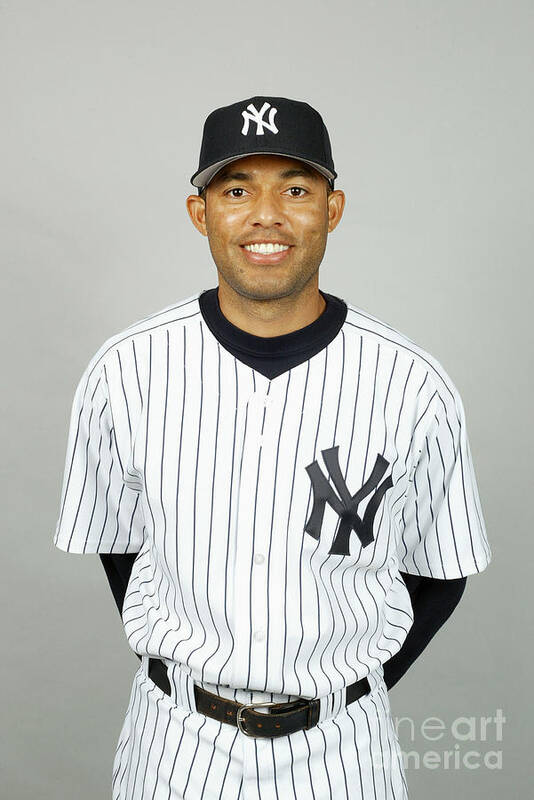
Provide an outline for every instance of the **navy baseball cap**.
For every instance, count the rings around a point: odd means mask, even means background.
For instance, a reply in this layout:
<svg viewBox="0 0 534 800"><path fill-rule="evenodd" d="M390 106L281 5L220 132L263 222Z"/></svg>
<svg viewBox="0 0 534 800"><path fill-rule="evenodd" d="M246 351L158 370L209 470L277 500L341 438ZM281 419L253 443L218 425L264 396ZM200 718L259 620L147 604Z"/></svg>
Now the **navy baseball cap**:
<svg viewBox="0 0 534 800"><path fill-rule="evenodd" d="M328 131L319 112L306 102L280 97L256 96L213 110L205 120L198 168L189 181L200 190L207 185L217 172L230 162L249 155L262 154L282 155L306 162L317 170L328 179L332 188L337 174L334 167Z"/></svg>

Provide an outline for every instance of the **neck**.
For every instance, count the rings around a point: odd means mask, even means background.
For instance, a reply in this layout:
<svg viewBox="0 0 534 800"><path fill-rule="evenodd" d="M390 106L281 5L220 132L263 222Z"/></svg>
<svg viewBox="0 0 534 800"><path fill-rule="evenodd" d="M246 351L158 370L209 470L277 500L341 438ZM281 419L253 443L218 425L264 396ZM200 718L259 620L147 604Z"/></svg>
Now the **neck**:
<svg viewBox="0 0 534 800"><path fill-rule="evenodd" d="M274 298L252 298L241 295L220 278L217 292L220 308L225 317L234 325L242 330L257 336L266 337L280 336L300 329L314 322L325 311L326 303L316 283L312 286L307 286L300 293Z"/></svg>

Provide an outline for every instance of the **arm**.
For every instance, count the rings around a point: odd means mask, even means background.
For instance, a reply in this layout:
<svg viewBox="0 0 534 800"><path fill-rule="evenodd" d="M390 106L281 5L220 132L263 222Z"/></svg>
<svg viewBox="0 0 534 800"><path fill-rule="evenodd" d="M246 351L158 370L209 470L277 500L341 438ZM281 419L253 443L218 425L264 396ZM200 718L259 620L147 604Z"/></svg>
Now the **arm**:
<svg viewBox="0 0 534 800"><path fill-rule="evenodd" d="M394 656L384 663L384 679L388 690L394 686L423 651L440 628L450 616L460 600L465 588L466 577L446 580L413 575L400 572L410 594L414 617L414 621L401 648Z"/></svg>

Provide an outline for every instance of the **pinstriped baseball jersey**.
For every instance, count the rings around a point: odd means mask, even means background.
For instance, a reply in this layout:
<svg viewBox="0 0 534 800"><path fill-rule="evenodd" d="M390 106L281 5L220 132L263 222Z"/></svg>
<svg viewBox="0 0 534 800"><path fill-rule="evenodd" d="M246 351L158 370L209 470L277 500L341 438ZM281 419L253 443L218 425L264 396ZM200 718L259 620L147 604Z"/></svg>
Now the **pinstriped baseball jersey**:
<svg viewBox="0 0 534 800"><path fill-rule="evenodd" d="M144 659L154 655L198 683L253 693L269 692L269 698L334 697L360 677L381 675L381 665L400 649L413 618L409 595L398 571L447 580L483 571L491 558L459 392L441 364L407 336L347 301L346 320L329 344L306 360L270 379L227 352L204 321L197 292L111 336L92 357L76 388L71 415L60 508L53 544L73 553L137 553L121 614L128 643ZM402 798L401 789L376 792L353 797Z"/></svg>

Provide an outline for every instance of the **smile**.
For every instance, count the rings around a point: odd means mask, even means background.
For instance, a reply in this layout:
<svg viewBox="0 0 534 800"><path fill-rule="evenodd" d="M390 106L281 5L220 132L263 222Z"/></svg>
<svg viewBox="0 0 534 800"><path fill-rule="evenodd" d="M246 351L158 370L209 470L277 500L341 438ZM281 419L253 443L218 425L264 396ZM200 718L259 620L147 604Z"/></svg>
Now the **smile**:
<svg viewBox="0 0 534 800"><path fill-rule="evenodd" d="M277 264L286 259L293 246L271 243L244 245L240 246L248 261L253 264Z"/></svg>
<svg viewBox="0 0 534 800"><path fill-rule="evenodd" d="M285 245L277 243L253 243L255 244L244 245L245 249L250 252L256 252L268 254L275 252L280 252L289 249L289 245Z"/></svg>

